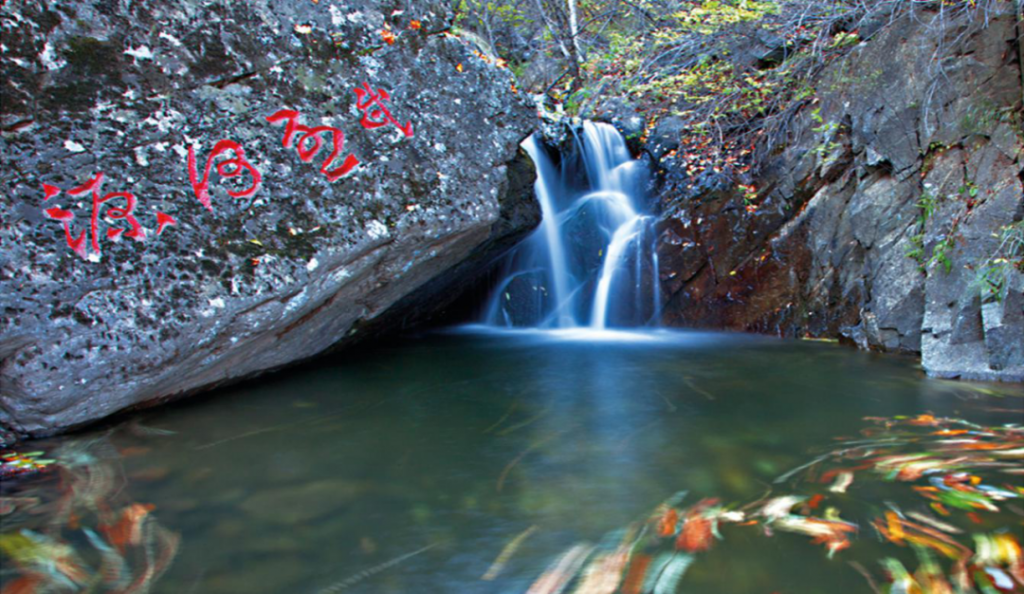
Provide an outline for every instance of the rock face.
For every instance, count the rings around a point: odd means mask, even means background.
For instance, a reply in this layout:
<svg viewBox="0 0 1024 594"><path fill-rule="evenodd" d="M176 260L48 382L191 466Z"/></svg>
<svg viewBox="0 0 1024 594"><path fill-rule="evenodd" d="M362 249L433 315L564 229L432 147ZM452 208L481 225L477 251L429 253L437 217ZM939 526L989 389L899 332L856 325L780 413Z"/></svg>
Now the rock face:
<svg viewBox="0 0 1024 594"><path fill-rule="evenodd" d="M535 112L515 92L510 74L485 60L463 41L445 34L452 17L442 3L417 3L414 9L375 0L116 3L96 0L80 2L8 2L0 10L3 42L0 197L0 431L28 437L49 434L130 407L176 397L285 365L429 312L443 303L448 285L528 232L540 218L531 193L532 167L517 145L534 127Z"/></svg>
<svg viewBox="0 0 1024 594"><path fill-rule="evenodd" d="M720 327L785 335L844 337L864 348L921 354L925 369L933 376L1024 381L1024 274L1003 258L1024 235L1024 130L1022 120L1021 26L1009 3L997 3L1005 12L991 15L986 27L965 18L941 20L934 12L919 11L901 18L832 66L814 84L818 97L794 117L790 142L766 162L755 184L761 201L755 213L745 211L742 190L723 178L705 180L701 189L678 201L691 179L668 165L662 190L665 207L659 250L666 322L674 325ZM648 149L663 157L663 143ZM656 129L651 140L664 136Z"/></svg>

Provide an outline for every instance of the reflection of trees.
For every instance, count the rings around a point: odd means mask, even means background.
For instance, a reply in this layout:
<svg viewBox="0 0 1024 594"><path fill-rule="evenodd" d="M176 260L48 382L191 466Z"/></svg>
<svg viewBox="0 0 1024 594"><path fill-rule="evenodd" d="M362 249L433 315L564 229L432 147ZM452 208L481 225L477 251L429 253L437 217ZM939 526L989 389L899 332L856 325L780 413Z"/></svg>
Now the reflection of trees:
<svg viewBox="0 0 1024 594"><path fill-rule="evenodd" d="M152 513L154 506L129 500L125 493L125 476L116 460L119 455L105 436L64 443L53 455L56 461L49 475L32 480L15 495L0 497L3 524L0 533L0 552L4 560L0 574L5 585L3 592L115 592L125 594L146 593L170 565L179 547L180 535L161 526Z"/></svg>

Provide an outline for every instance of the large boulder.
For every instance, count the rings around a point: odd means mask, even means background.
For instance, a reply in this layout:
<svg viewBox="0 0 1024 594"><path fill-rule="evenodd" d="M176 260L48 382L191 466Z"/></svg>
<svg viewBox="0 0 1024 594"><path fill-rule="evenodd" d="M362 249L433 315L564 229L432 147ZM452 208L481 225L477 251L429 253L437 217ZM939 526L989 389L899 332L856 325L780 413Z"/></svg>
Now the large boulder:
<svg viewBox="0 0 1024 594"><path fill-rule="evenodd" d="M190 0L121 3L98 0L73 2L6 2L0 9L3 45L0 159L0 309L0 434L46 435L132 407L177 397L289 364L443 305L449 284L492 259L540 219L530 191L531 165L517 145L535 126L535 112L518 93L510 74L447 32L452 18L446 3L421 2L404 11L386 1Z"/></svg>
<svg viewBox="0 0 1024 594"><path fill-rule="evenodd" d="M788 143L762 162L755 184L761 201L753 214L744 209L744 190L737 185L709 188L668 165L662 192L666 206L659 251L666 302L664 321L675 325L724 327L783 335L840 337L868 349L920 354L924 368L933 376L1024 382L1024 277L1020 270L1019 238L1024 236L1024 140L1019 22L1010 3L991 3L991 12L964 10L952 16L939 13L936 3L887 20L885 28L830 65L813 82L817 98L794 116Z"/></svg>

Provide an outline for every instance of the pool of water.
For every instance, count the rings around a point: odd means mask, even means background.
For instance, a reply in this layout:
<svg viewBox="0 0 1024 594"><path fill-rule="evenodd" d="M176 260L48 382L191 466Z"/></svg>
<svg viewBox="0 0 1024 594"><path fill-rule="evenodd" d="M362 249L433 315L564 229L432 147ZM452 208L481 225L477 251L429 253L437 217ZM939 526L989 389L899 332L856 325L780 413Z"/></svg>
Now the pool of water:
<svg viewBox="0 0 1024 594"><path fill-rule="evenodd" d="M266 377L201 399L152 410L72 437L30 444L63 466L34 479L5 484L2 526L8 554L17 555L12 535L46 536L79 565L151 592L181 593L340 592L455 593L525 592L557 556L578 542L601 543L650 516L660 503L684 489L691 504L710 496L741 505L794 491L793 482L775 479L827 452L838 439L856 439L869 424L864 417L949 416L988 426L1024 422L1020 385L970 384L926 379L913 360L865 353L832 344L695 332L579 333L507 332L464 330L409 338L397 344L346 351L298 370ZM680 592L870 592L863 570L880 576L879 557L914 558L912 552L877 537L868 516L888 508L930 510L918 493L858 479L844 493L824 491L845 520L859 524L852 546L829 559L826 550L802 535L729 527L683 576ZM977 530L1021 532L1020 499L979 515ZM26 578L17 565L5 562L0 578L7 585ZM1020 485L1022 476L1006 474L1006 481Z"/></svg>

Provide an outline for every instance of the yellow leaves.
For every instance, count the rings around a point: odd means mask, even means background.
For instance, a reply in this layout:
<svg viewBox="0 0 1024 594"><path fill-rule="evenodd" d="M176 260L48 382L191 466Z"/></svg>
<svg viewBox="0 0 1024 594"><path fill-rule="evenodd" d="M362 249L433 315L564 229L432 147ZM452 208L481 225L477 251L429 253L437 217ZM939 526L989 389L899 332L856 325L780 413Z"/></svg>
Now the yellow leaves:
<svg viewBox="0 0 1024 594"><path fill-rule="evenodd" d="M630 91L633 96L662 101L674 101L681 99L696 106L708 106L713 109L715 119L741 114L746 118L765 109L773 97L779 92L780 81L762 75L753 75L736 71L730 62L723 60L708 60L669 76L658 77L646 83L633 87Z"/></svg>
<svg viewBox="0 0 1024 594"><path fill-rule="evenodd" d="M1021 546L1011 533L997 534L990 535L974 534L976 546L976 561L988 565L998 565L1003 564L1013 566L1021 564L1024 559Z"/></svg>
<svg viewBox="0 0 1024 594"><path fill-rule="evenodd" d="M839 31L833 38L831 45L831 47L836 48L855 44L859 42L860 38L856 31L847 33L849 32Z"/></svg>
<svg viewBox="0 0 1024 594"><path fill-rule="evenodd" d="M884 523L880 518L875 520L874 525L879 534L889 541L901 546L908 544L931 550L951 559L966 559L970 557L971 551L947 535L930 527L909 521L892 512L887 512Z"/></svg>
<svg viewBox="0 0 1024 594"><path fill-rule="evenodd" d="M679 21L681 28L688 31L708 35L715 33L726 26L738 23L758 20L768 14L774 14L778 12L778 7L775 2L759 2L751 0L746 0L736 3L726 1L706 0L702 3L670 15Z"/></svg>
<svg viewBox="0 0 1024 594"><path fill-rule="evenodd" d="M896 544L903 544L904 533L899 518L895 512L889 511L885 513L889 535L889 539Z"/></svg>
<svg viewBox="0 0 1024 594"><path fill-rule="evenodd" d="M482 52L478 50L473 50L472 52L475 56L483 61L487 64L491 64L491 58Z"/></svg>

